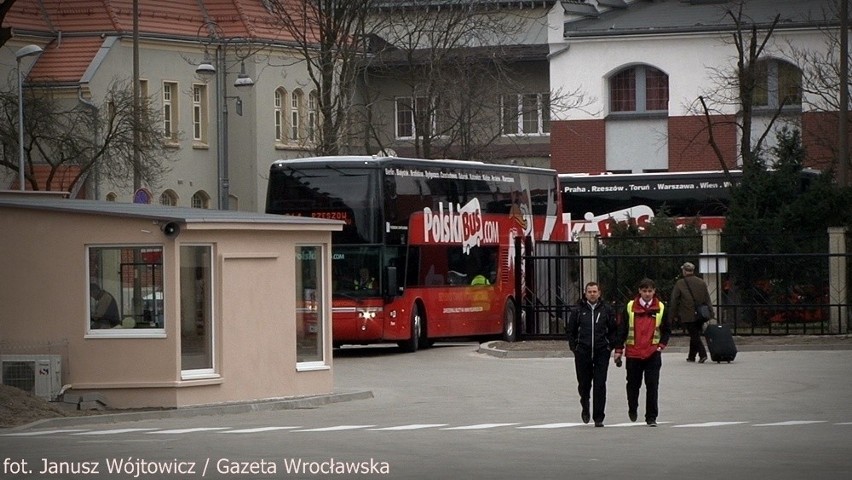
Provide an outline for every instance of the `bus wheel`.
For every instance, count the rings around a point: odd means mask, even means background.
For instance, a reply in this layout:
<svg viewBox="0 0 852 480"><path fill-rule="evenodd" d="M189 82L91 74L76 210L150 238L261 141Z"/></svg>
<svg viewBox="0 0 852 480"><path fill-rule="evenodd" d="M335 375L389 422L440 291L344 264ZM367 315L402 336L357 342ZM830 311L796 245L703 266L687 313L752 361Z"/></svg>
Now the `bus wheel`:
<svg viewBox="0 0 852 480"><path fill-rule="evenodd" d="M507 342L512 342L516 341L517 336L514 323L515 321L515 306L513 300L509 299L506 303L504 310L503 340Z"/></svg>
<svg viewBox="0 0 852 480"><path fill-rule="evenodd" d="M409 339L398 343L399 347L406 352L416 352L420 346L421 335L423 327L422 322L423 318L419 308L416 304L412 307L410 321L410 329L411 335Z"/></svg>

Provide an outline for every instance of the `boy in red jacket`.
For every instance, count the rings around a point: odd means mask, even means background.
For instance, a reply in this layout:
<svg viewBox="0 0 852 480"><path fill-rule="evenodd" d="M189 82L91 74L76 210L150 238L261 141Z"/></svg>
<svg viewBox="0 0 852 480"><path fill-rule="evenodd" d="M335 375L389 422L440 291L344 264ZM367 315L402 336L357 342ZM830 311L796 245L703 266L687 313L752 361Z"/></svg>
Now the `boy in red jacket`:
<svg viewBox="0 0 852 480"><path fill-rule="evenodd" d="M658 391L660 371L662 365L661 354L669 340L671 329L665 305L656 295L656 288L653 280L645 278L638 285L639 294L627 304L625 314L619 326L618 344L615 349L614 359L617 365L621 360L623 351L626 359L628 414L631 421L636 421L640 390L644 376L646 394L645 420L648 426L655 427L658 414Z"/></svg>

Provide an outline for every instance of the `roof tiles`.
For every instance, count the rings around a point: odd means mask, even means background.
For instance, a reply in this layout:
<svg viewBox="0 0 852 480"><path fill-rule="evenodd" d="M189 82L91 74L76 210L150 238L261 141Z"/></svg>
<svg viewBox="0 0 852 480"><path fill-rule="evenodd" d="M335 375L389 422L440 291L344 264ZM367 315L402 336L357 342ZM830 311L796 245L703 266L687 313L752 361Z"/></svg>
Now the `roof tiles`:
<svg viewBox="0 0 852 480"><path fill-rule="evenodd" d="M76 165L59 166L54 170L50 165L40 164L35 164L31 173L35 178L40 190L61 191L67 191L72 185L74 180L80 173L80 167ZM18 190L20 185L18 176L16 176L10 185L9 190ZM31 186L28 179L26 182L26 189L29 190Z"/></svg>
<svg viewBox="0 0 852 480"><path fill-rule="evenodd" d="M80 82L103 42L103 35L130 35L133 30L133 0L17 0L4 20L4 26L11 27L14 33L42 34L52 39L36 62L29 76L29 81L68 83ZM293 39L278 23L260 0L139 0L138 11L139 32L142 37L208 40L212 36L227 39L237 38L279 43L289 42ZM215 30L205 27L215 23Z"/></svg>
<svg viewBox="0 0 852 480"><path fill-rule="evenodd" d="M737 11L738 5L725 2L708 2L659 1L655 2L634 2L626 8L612 9L595 18L565 22L565 34L569 37L592 36L608 36L681 32L696 32L730 30L734 28L734 20L725 10ZM780 15L778 28L797 28L803 26L813 26L825 22L833 0L750 0L742 4L742 18L745 23L765 26L770 24L776 15Z"/></svg>
<svg viewBox="0 0 852 480"><path fill-rule="evenodd" d="M44 2L49 17L53 27L56 31L71 32L89 32L114 31L116 26L112 18L104 7L104 1L92 0L80 0L73 2Z"/></svg>
<svg viewBox="0 0 852 480"><path fill-rule="evenodd" d="M47 82L66 83L75 83L80 81L103 42L99 35L90 37L67 37L49 44L33 67L28 76L30 82L43 83Z"/></svg>
<svg viewBox="0 0 852 480"><path fill-rule="evenodd" d="M276 23L274 17L265 7L262 0L145 0L139 2L139 30L141 35L157 35L190 38L208 34L203 28L207 20L216 23L225 37L254 38L276 41L291 40ZM5 18L5 25L19 31L54 33L115 33L130 34L133 29L133 0L76 0L72 2L57 0L18 0Z"/></svg>

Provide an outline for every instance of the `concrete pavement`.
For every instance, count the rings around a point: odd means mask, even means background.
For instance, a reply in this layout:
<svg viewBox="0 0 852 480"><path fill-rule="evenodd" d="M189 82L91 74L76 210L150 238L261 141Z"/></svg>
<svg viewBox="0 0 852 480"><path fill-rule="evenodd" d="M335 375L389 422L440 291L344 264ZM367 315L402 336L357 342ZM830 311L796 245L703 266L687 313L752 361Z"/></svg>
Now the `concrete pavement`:
<svg viewBox="0 0 852 480"><path fill-rule="evenodd" d="M105 411L84 415L44 419L12 428L5 431L19 431L37 428L54 428L85 424L105 424L144 420L197 417L230 414L311 408L337 403L369 399L374 397L372 389L350 386L327 395L270 400L266 401L211 405L173 409L159 409L135 411ZM737 337L738 350L742 352L824 350L852 350L852 335L826 336ZM477 352L482 355L506 359L563 358L572 356L564 340L545 340L507 343L500 341L485 342L479 345ZM674 336L666 350L667 353L686 353L688 346L688 337ZM390 349L395 347L383 346Z"/></svg>
<svg viewBox="0 0 852 480"><path fill-rule="evenodd" d="M572 358L499 358L478 352L479 342L441 342L414 355L400 354L395 344L345 347L334 354L335 388L348 392L369 390L374 397L361 401L345 401L316 408L307 408L121 422L108 425L77 425L66 430L42 428L0 436L0 447L8 459L25 459L39 466L43 460L109 460L133 458L148 462L197 461L199 465L223 459L272 462L280 467L276 478L287 478L284 465L295 460L307 462L379 460L391 466L386 478L418 480L469 477L497 480L626 477L641 479L703 480L707 478L796 480L803 478L844 478L852 468L848 451L852 422L852 383L847 382L852 350L820 351L743 351L732 364L686 363L683 353L665 352L661 387L659 429L644 428L644 423L628 421L623 367L609 369L606 429L581 424ZM206 478L226 478L229 474L209 473ZM130 478L116 473L95 478ZM338 478L365 478L357 475L342 475Z"/></svg>

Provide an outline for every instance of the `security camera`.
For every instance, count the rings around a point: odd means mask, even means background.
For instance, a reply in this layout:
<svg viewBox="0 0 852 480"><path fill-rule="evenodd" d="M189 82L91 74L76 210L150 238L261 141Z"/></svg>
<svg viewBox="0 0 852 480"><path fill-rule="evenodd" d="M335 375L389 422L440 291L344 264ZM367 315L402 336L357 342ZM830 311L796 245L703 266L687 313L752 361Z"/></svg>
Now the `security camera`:
<svg viewBox="0 0 852 480"><path fill-rule="evenodd" d="M161 229L166 236L172 238L177 236L180 232L180 225L176 222L169 222L162 225Z"/></svg>

